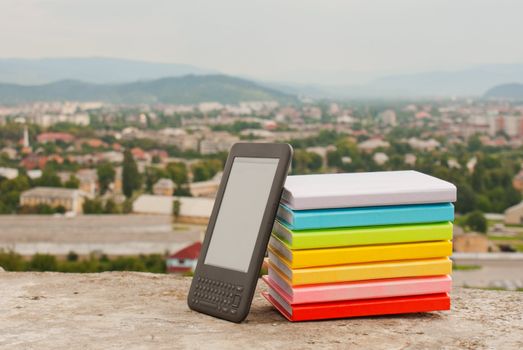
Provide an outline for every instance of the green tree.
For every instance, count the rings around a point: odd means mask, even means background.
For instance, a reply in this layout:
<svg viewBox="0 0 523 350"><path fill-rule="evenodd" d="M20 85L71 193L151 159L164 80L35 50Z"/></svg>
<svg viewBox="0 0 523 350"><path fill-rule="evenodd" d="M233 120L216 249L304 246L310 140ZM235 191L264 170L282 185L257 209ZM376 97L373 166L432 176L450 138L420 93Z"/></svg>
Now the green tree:
<svg viewBox="0 0 523 350"><path fill-rule="evenodd" d="M177 162L175 163L169 163L165 169L168 176L177 186L180 186L187 183L188 181L188 171L187 167L185 163Z"/></svg>
<svg viewBox="0 0 523 350"><path fill-rule="evenodd" d="M105 194L108 189L110 184L114 182L115 176L115 170L112 164L107 162L99 165L98 164L97 171L98 180L100 187L100 192L101 194ZM125 160L124 163L125 165Z"/></svg>
<svg viewBox="0 0 523 350"><path fill-rule="evenodd" d="M154 167L147 167L145 170L145 188L146 192L151 193L152 193L154 184L159 180L163 178L171 178L171 173L169 173L166 170Z"/></svg>
<svg viewBox="0 0 523 350"><path fill-rule="evenodd" d="M74 189L78 189L80 184L80 181L74 175L70 175L69 179L64 183L64 187Z"/></svg>
<svg viewBox="0 0 523 350"><path fill-rule="evenodd" d="M179 217L180 213L181 206L181 202L178 200L174 200L172 206L172 213L175 220Z"/></svg>
<svg viewBox="0 0 523 350"><path fill-rule="evenodd" d="M119 214L120 212L120 210L117 204L111 199L109 199L105 202L104 211L107 214Z"/></svg>
<svg viewBox="0 0 523 350"><path fill-rule="evenodd" d="M20 194L30 188L30 181L28 177L23 174L19 174L16 178L9 180L4 180L0 182L0 212L5 214L12 213L16 211L18 207L20 198Z"/></svg>
<svg viewBox="0 0 523 350"><path fill-rule="evenodd" d="M482 233L486 233L487 231L487 221L485 217L481 211L473 211L473 212L467 215L466 224L471 230Z"/></svg>
<svg viewBox="0 0 523 350"><path fill-rule="evenodd" d="M7 251L7 252L0 248L0 267L3 267L7 271L24 271L25 267L25 261L21 255L11 250Z"/></svg>
<svg viewBox="0 0 523 350"><path fill-rule="evenodd" d="M51 255L47 254L42 254L36 253L31 259L29 263L29 270L34 271L57 271L57 262L55 257Z"/></svg>
<svg viewBox="0 0 523 350"><path fill-rule="evenodd" d="M141 181L136 162L135 161L130 150L126 149L124 153L122 180L123 193L127 198L131 197L134 191L139 189L141 185Z"/></svg>
<svg viewBox="0 0 523 350"><path fill-rule="evenodd" d="M73 251L69 251L69 253L67 255L66 260L70 262L74 261L78 261L79 256L78 255L77 253Z"/></svg>
<svg viewBox="0 0 523 350"><path fill-rule="evenodd" d="M206 160L202 160L192 165L191 170L193 174L193 181L205 181L210 179L215 176L218 172L222 170L223 164L219 159L210 159Z"/></svg>
<svg viewBox="0 0 523 350"><path fill-rule="evenodd" d="M183 196L188 197L192 196L192 193L191 193L188 185L183 185L181 186L177 186L174 191L173 195L178 196Z"/></svg>
<svg viewBox="0 0 523 350"><path fill-rule="evenodd" d="M122 213L125 214L131 213L133 209L133 203L130 199L126 199L122 204Z"/></svg>
<svg viewBox="0 0 523 350"><path fill-rule="evenodd" d="M299 149L294 152L293 159L293 173L300 174L305 174L317 171L321 169L323 161L321 156L316 153L304 151Z"/></svg>
<svg viewBox="0 0 523 350"><path fill-rule="evenodd" d="M36 186L55 187L62 187L62 185L61 181L59 177L56 173L55 171L48 167L42 172L43 173L41 177L35 181Z"/></svg>
<svg viewBox="0 0 523 350"><path fill-rule="evenodd" d="M479 137L480 136L476 134L469 138L468 143L468 148L470 152L475 152L480 150L482 146L482 143Z"/></svg>
<svg viewBox="0 0 523 350"><path fill-rule="evenodd" d="M477 198L476 194L469 184L465 183L457 184L457 200L455 204L456 212L464 214L472 211L476 208L477 202Z"/></svg>
<svg viewBox="0 0 523 350"><path fill-rule="evenodd" d="M86 214L103 214L104 210L102 202L98 199L90 199L86 198L83 204L83 213Z"/></svg>

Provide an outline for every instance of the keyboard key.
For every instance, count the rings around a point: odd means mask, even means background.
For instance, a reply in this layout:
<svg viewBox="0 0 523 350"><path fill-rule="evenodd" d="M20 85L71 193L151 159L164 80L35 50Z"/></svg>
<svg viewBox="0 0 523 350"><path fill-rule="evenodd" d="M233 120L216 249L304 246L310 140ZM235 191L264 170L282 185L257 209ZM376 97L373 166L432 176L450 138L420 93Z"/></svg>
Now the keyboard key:
<svg viewBox="0 0 523 350"><path fill-rule="evenodd" d="M211 302L205 301L201 301L200 304L207 307L214 309L216 309L218 307L217 304Z"/></svg>

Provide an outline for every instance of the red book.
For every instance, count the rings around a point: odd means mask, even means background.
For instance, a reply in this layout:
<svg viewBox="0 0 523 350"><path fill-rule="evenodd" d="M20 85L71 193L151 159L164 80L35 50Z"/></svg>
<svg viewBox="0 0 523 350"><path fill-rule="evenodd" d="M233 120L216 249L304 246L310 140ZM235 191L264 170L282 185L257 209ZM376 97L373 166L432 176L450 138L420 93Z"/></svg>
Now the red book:
<svg viewBox="0 0 523 350"><path fill-rule="evenodd" d="M450 310L450 298L448 293L444 293L420 295L370 299L339 301L289 305L274 291L269 288L269 293L263 291L262 295L279 311L290 321L304 321L343 318L367 316L411 313L447 310Z"/></svg>

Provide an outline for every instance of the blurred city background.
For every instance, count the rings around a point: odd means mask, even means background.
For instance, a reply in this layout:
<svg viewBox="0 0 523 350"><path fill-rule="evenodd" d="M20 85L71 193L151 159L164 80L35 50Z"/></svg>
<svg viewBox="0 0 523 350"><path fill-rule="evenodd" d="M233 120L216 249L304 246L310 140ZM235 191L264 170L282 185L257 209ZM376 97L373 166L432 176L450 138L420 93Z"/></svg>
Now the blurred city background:
<svg viewBox="0 0 523 350"><path fill-rule="evenodd" d="M0 262L0 267L9 271L99 272L113 269L190 274L195 265L229 148L236 142L288 142L295 148L291 174L415 169L452 182L458 187L454 236L454 280L457 285L480 288L523 290L523 48L521 44L523 3L516 1L253 1L16 1L0 0Z"/></svg>

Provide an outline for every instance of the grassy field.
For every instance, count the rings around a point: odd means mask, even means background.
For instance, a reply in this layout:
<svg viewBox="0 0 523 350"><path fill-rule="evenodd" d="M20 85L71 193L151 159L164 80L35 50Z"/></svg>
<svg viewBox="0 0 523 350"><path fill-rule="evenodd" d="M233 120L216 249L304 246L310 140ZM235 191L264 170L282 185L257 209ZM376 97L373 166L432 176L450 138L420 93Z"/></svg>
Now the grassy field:
<svg viewBox="0 0 523 350"><path fill-rule="evenodd" d="M518 252L523 252L523 233L517 234L519 235L509 237L500 235L492 234L487 235L488 239L492 241L496 244L505 244L510 245L515 248Z"/></svg>
<svg viewBox="0 0 523 350"><path fill-rule="evenodd" d="M461 265L453 264L453 270L460 271L465 271L476 270L481 269L481 266L477 265Z"/></svg>

